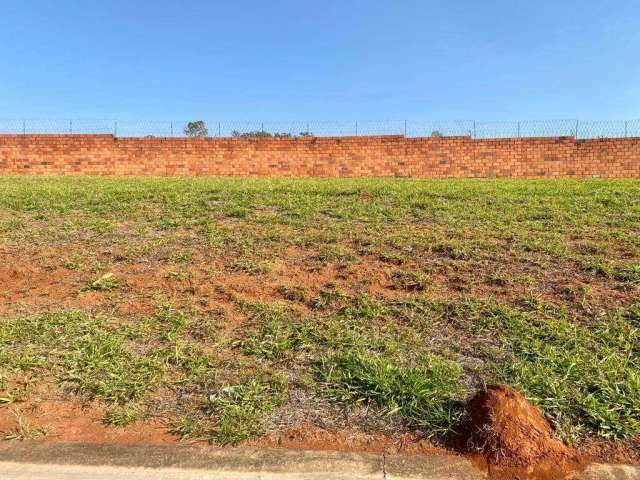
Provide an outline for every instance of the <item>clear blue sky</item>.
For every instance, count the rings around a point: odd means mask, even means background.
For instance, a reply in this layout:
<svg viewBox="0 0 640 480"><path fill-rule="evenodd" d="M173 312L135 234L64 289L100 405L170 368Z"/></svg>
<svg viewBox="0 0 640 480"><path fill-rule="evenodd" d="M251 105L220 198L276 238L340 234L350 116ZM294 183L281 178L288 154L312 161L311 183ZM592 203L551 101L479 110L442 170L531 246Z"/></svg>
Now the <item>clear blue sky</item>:
<svg viewBox="0 0 640 480"><path fill-rule="evenodd" d="M3 1L0 17L0 118L68 118L275 120L375 120L394 119L427 120L465 119L494 120L567 118L614 119L640 118L640 5L638 0L445 0L201 1L131 0L59 1Z"/></svg>

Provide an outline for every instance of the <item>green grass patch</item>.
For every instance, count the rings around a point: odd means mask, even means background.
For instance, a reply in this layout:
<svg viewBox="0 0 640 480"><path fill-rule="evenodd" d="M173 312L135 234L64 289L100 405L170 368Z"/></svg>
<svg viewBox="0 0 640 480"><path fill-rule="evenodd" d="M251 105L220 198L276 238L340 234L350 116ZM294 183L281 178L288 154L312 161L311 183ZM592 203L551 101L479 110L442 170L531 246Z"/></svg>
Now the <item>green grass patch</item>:
<svg viewBox="0 0 640 480"><path fill-rule="evenodd" d="M244 383L224 387L216 394L209 397L208 412L215 420L215 425L210 434L212 439L221 444L235 444L252 437L262 432L264 417L283 402L287 384L283 378L275 376L264 376L250 379Z"/></svg>
<svg viewBox="0 0 640 480"><path fill-rule="evenodd" d="M318 369L318 377L325 385L327 395L340 402L372 404L381 408L386 414L397 414L412 427L423 428L434 434L448 434L459 425L463 410L459 399L464 396L462 369L457 364L432 355L423 356L411 365L400 365L398 358L362 349L352 349L324 357Z"/></svg>
<svg viewBox="0 0 640 480"><path fill-rule="evenodd" d="M459 421L462 413L460 402L465 394L463 369L455 362L421 350L417 333L411 329L387 323L394 311L381 303L366 297L351 298L344 306L329 315L301 319L296 317L282 304L269 305L259 304L245 305L251 315L251 331L235 344L247 353L282 364L283 361L305 366L315 372L319 383L319 393L341 403L350 404L364 403L377 407L387 415L397 415L413 428L424 428L434 434L443 434L451 430Z"/></svg>
<svg viewBox="0 0 640 480"><path fill-rule="evenodd" d="M413 292L426 290L425 289L429 283L427 276L419 272L407 271L396 271L390 276L395 289Z"/></svg>
<svg viewBox="0 0 640 480"><path fill-rule="evenodd" d="M120 427L126 426L144 418L144 413L135 405L121 405L115 404L108 409L105 415L104 422L109 425Z"/></svg>
<svg viewBox="0 0 640 480"><path fill-rule="evenodd" d="M101 276L95 280L91 281L85 285L82 290L85 291L111 291L119 287L123 284L123 281L114 277L112 273L108 273Z"/></svg>
<svg viewBox="0 0 640 480"><path fill-rule="evenodd" d="M640 432L640 332L633 320L637 314L635 309L605 313L597 312L587 319L576 319L564 308L534 301L517 308L486 302L468 301L452 302L427 302L423 304L424 311L436 325L453 324L468 335L481 335L487 339L487 345L478 352L491 362L493 374L489 380L506 383L521 390L550 416L565 436L575 436L585 431L609 438L632 437Z"/></svg>
<svg viewBox="0 0 640 480"><path fill-rule="evenodd" d="M633 285L640 285L640 263L634 263L621 266L616 269L614 274L616 279L623 282Z"/></svg>
<svg viewBox="0 0 640 480"><path fill-rule="evenodd" d="M546 412L564 437L630 438L639 433L638 386L640 215L640 182L633 180L535 180L308 179L0 177L0 241L22 265L9 265L9 283L0 296L8 314L0 320L0 403L11 408L32 396L41 382L57 383L62 393L101 400L107 409L106 424L125 426L152 413L165 415L179 435L230 444L260 433L287 403L285 378L313 402L329 399L346 407L362 405L431 434L450 432L459 417L459 403L485 382L506 382L520 389ZM109 292L92 298L91 312L58 312L38 290L47 274L75 290ZM120 315L113 313L130 303L164 302L168 298L184 310L161 304L152 315ZM135 281L123 289L128 273L108 273L117 263L118 271L157 275L157 283ZM23 278L36 271L34 290Z"/></svg>

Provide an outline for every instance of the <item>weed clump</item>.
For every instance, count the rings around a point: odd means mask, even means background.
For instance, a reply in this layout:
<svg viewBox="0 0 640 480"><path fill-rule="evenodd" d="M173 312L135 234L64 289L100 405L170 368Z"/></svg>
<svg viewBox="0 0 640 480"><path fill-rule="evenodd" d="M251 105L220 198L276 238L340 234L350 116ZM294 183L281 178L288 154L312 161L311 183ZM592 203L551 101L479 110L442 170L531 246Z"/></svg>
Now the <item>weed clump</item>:
<svg viewBox="0 0 640 480"><path fill-rule="evenodd" d="M111 291L117 288L123 284L122 280L115 278L112 273L108 273L95 280L90 282L83 287L82 291Z"/></svg>
<svg viewBox="0 0 640 480"><path fill-rule="evenodd" d="M286 382L280 377L273 376L269 377L255 377L241 384L224 387L209 397L207 411L214 419L215 425L210 433L211 439L221 444L236 444L262 432L264 416L282 403L286 389Z"/></svg>
<svg viewBox="0 0 640 480"><path fill-rule="evenodd" d="M424 356L412 365L401 365L391 356L364 350L352 350L324 357L317 371L319 380L324 383L328 395L337 401L354 404L365 403L379 407L387 414L397 414L412 427L424 428L435 434L449 434L459 423L462 416L462 409L460 403L456 401L464 394L462 369L454 363L432 355Z"/></svg>

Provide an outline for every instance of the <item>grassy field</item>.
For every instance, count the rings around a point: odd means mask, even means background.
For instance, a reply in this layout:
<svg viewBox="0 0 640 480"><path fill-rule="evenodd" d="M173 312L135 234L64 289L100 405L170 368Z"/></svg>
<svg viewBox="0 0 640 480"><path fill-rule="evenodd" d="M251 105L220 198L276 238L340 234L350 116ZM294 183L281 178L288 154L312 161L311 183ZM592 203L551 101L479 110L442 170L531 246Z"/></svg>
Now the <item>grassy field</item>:
<svg viewBox="0 0 640 480"><path fill-rule="evenodd" d="M574 444L597 438L638 441L640 421L640 181L507 181L160 179L0 178L0 404L17 416L29 402L76 398L105 406L105 423L121 427L161 416L175 435L231 444L305 422L396 435L416 429L438 438L454 432L464 415L464 401L485 383L500 382L517 387L544 410L562 438ZM47 434L46 426L23 425L5 435L12 439Z"/></svg>

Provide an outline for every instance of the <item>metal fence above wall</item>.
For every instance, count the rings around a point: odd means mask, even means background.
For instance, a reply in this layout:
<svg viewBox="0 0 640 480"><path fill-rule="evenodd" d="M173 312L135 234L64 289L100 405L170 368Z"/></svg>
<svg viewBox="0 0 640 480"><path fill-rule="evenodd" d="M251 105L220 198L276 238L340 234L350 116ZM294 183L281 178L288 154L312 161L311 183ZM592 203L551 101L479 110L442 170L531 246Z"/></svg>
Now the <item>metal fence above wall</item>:
<svg viewBox="0 0 640 480"><path fill-rule="evenodd" d="M0 134L111 134L118 137L183 137L197 134L210 137L259 136L281 136L285 137L314 136L318 137L333 136L402 135L410 137L441 136L466 136L479 139L504 138L572 136L581 139L640 137L640 119L630 120L581 121L576 119L535 121L404 121L356 121L332 122L328 121L268 122L211 121L201 120L203 124L199 130L188 129L189 121L137 121L60 119L56 120L38 119L0 119Z"/></svg>

